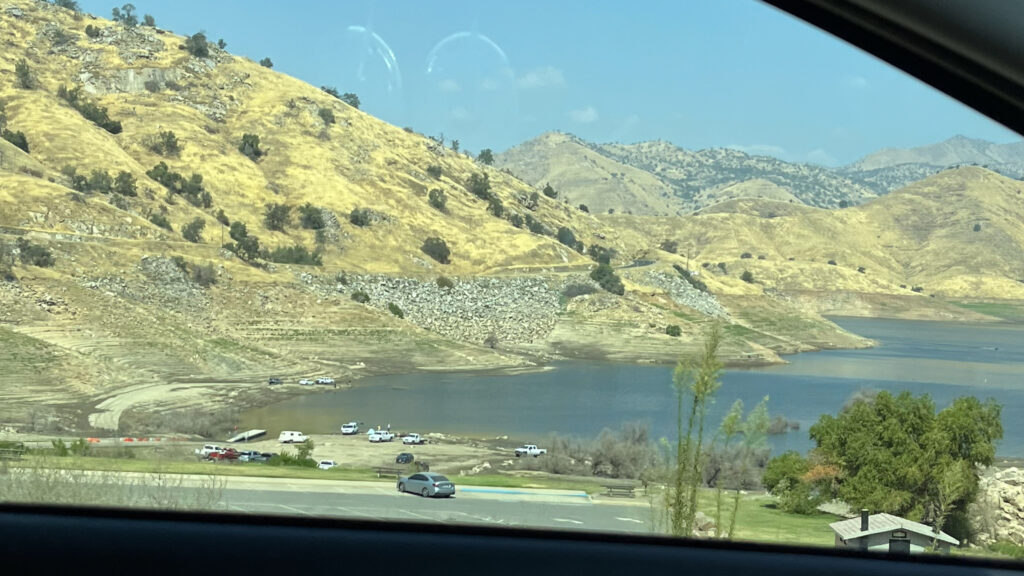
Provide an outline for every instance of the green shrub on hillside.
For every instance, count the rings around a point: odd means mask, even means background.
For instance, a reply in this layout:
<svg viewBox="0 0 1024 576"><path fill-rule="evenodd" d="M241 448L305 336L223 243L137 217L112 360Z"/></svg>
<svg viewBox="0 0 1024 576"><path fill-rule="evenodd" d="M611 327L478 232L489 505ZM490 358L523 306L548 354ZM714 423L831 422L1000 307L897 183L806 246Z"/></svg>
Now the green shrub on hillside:
<svg viewBox="0 0 1024 576"><path fill-rule="evenodd" d="M549 198L553 199L557 199L558 194L549 183L545 185L543 191L542 189L543 194Z"/></svg>
<svg viewBox="0 0 1024 576"><path fill-rule="evenodd" d="M698 278L693 275L690 271L677 264L673 264L673 268L693 287L698 290L704 292L709 292L706 284Z"/></svg>
<svg viewBox="0 0 1024 576"><path fill-rule="evenodd" d="M272 61L269 57L265 57L259 61L259 64L264 67L272 69L274 65Z"/></svg>
<svg viewBox="0 0 1024 576"><path fill-rule="evenodd" d="M203 32L197 32L194 35L187 37L185 44L186 49L191 56L201 58L205 58L209 56L209 48L207 38Z"/></svg>
<svg viewBox="0 0 1024 576"><path fill-rule="evenodd" d="M443 190L436 188L430 190L428 193L428 202L430 206L443 213L447 213L447 205L446 207L447 199Z"/></svg>
<svg viewBox="0 0 1024 576"><path fill-rule="evenodd" d="M352 224L361 227L369 226L372 222L372 211L367 208L354 208L350 214L349 219Z"/></svg>
<svg viewBox="0 0 1024 576"><path fill-rule="evenodd" d="M741 280L748 283L754 283L755 279L753 274L750 270L745 270L741 275Z"/></svg>
<svg viewBox="0 0 1024 576"><path fill-rule="evenodd" d="M297 244L289 247L280 247L276 248L267 254L267 259L276 263L317 266L322 266L322 255L317 251L310 251L301 245Z"/></svg>
<svg viewBox="0 0 1024 576"><path fill-rule="evenodd" d="M164 214L156 213L150 214L149 221L157 226L165 229L169 231L173 231L171 224Z"/></svg>
<svg viewBox="0 0 1024 576"><path fill-rule="evenodd" d="M217 283L216 272L212 264L208 264L203 266L194 266L192 272L192 278L193 282L200 286L205 288L213 285Z"/></svg>
<svg viewBox="0 0 1024 576"><path fill-rule="evenodd" d="M24 133L20 131L15 132L8 129L3 129L0 135L5 140L9 142L26 153L29 153L29 145L26 137Z"/></svg>
<svg viewBox="0 0 1024 576"><path fill-rule="evenodd" d="M680 337L682 332L680 326L676 325L667 325L665 332L666 334L673 337Z"/></svg>
<svg viewBox="0 0 1024 576"><path fill-rule="evenodd" d="M298 208L300 216L300 224L303 228L308 229L319 230L325 228L326 224L324 220L322 210L308 202Z"/></svg>
<svg viewBox="0 0 1024 576"><path fill-rule="evenodd" d="M489 180L489 176L485 173L473 173L470 177L466 185L466 189L475 196L483 200L488 201L493 197Z"/></svg>
<svg viewBox="0 0 1024 576"><path fill-rule="evenodd" d="M488 203L487 211L496 217L502 217L504 211L504 207L500 199L496 197L491 197Z"/></svg>
<svg viewBox="0 0 1024 576"><path fill-rule="evenodd" d="M18 238L16 243L19 253L19 259L24 264L40 267L51 267L55 264L55 260L50 250L44 246L35 244L23 238Z"/></svg>
<svg viewBox="0 0 1024 576"><path fill-rule="evenodd" d="M86 119L112 134L118 134L122 132L122 127L121 123L110 118L106 107L101 107L92 102L82 97L80 88L76 87L68 90L64 84L58 85L57 96L67 102L70 106L76 110Z"/></svg>
<svg viewBox="0 0 1024 576"><path fill-rule="evenodd" d="M625 290L624 286L621 280L614 272L611 266L607 264L600 264L590 273L590 277L600 285L605 290L611 293L619 295L623 295Z"/></svg>
<svg viewBox="0 0 1024 576"><path fill-rule="evenodd" d="M284 231L289 224L290 218L291 207L284 204L272 203L265 206L264 221L265 225L269 230Z"/></svg>
<svg viewBox="0 0 1024 576"><path fill-rule="evenodd" d="M35 82L28 62L22 57L15 65L15 74L18 87L25 89L33 89L35 86Z"/></svg>
<svg viewBox="0 0 1024 576"><path fill-rule="evenodd" d="M201 217L196 217L182 228L182 236L190 242L197 243L202 242L202 233L205 227L205 222Z"/></svg>
<svg viewBox="0 0 1024 576"><path fill-rule="evenodd" d="M567 300L571 300L571 299L579 296L592 294L596 292L596 288L589 284L579 283L568 284L563 290L562 294Z"/></svg>
<svg viewBox="0 0 1024 576"><path fill-rule="evenodd" d="M477 157L477 161L485 165L492 165L494 161L492 149L486 148L481 150Z"/></svg>
<svg viewBox="0 0 1024 576"><path fill-rule="evenodd" d="M431 165L426 168L426 173L430 176L436 179L440 179L442 175L442 170L441 166L437 165Z"/></svg>
<svg viewBox="0 0 1024 576"><path fill-rule="evenodd" d="M399 306L391 302L388 302L387 305L388 310L395 316L401 319L404 319L404 313Z"/></svg>
<svg viewBox="0 0 1024 576"><path fill-rule="evenodd" d="M104 194L109 194L113 188L113 180L107 172L102 170L93 170L89 177L87 184L87 191L92 192L96 192Z"/></svg>
<svg viewBox="0 0 1024 576"><path fill-rule="evenodd" d="M421 247L421 250L436 261L442 264L449 264L451 253L445 241L438 237L431 237L426 239Z"/></svg>
<svg viewBox="0 0 1024 576"><path fill-rule="evenodd" d="M122 196L128 196L133 197L137 196L136 178L130 173L122 170L114 179L112 187L112 191Z"/></svg>
<svg viewBox="0 0 1024 576"><path fill-rule="evenodd" d="M341 100L350 106L356 109L359 109L361 103L359 98L356 94L352 93L345 93L341 95L340 100Z"/></svg>
<svg viewBox="0 0 1024 576"><path fill-rule="evenodd" d="M224 213L223 209L219 209L215 217L220 223L226 226L230 226L230 221L226 214Z"/></svg>
<svg viewBox="0 0 1024 576"><path fill-rule="evenodd" d="M318 112L319 117L321 118L325 125L330 125L335 124L336 120L334 112L330 109L325 107L321 107Z"/></svg>
<svg viewBox="0 0 1024 576"><path fill-rule="evenodd" d="M351 296L352 300L362 304L369 303L370 299L369 295L363 291L358 290L353 292Z"/></svg>
<svg viewBox="0 0 1024 576"><path fill-rule="evenodd" d="M245 133L243 136L238 148L240 152L252 161L257 161L266 154L260 148L260 137L255 134Z"/></svg>
<svg viewBox="0 0 1024 576"><path fill-rule="evenodd" d="M454 288L454 282L449 278L445 276L440 276L436 278L436 283L439 288L447 290L450 290Z"/></svg>

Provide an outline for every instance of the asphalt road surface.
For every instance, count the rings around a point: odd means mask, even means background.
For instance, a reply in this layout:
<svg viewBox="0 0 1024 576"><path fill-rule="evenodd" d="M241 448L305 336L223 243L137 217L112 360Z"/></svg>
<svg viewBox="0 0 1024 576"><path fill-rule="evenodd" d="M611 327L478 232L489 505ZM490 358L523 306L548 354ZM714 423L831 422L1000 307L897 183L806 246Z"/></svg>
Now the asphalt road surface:
<svg viewBox="0 0 1024 576"><path fill-rule="evenodd" d="M399 494L393 484L381 484L354 492L322 492L226 488L221 499L228 511L235 512L280 515L329 517L491 525L495 526L618 532L650 533L652 524L651 509L639 498L634 500L596 501L584 495L565 493L554 495L548 492L511 489L459 487L452 498L425 498L411 494Z"/></svg>

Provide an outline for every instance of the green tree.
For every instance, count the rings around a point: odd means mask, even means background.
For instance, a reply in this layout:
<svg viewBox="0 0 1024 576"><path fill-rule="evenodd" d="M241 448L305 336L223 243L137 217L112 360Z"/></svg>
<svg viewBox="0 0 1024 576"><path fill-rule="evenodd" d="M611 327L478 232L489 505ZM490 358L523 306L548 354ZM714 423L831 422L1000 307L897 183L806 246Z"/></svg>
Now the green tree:
<svg viewBox="0 0 1024 576"><path fill-rule="evenodd" d="M52 0L53 5L76 12L79 12L80 10L79 6L76 0Z"/></svg>
<svg viewBox="0 0 1024 576"><path fill-rule="evenodd" d="M750 270L745 270L741 275L741 280L748 283L754 283L755 279L753 274Z"/></svg>
<svg viewBox="0 0 1024 576"><path fill-rule="evenodd" d="M577 241L575 236L571 229L563 226L558 228L556 235L556 239L561 243L567 246L574 247Z"/></svg>
<svg viewBox="0 0 1024 576"><path fill-rule="evenodd" d="M240 152L251 160L256 161L265 154L260 148L260 140L259 135L247 133L243 135L239 148L238 148Z"/></svg>
<svg viewBox="0 0 1024 576"><path fill-rule="evenodd" d="M585 213L589 213L590 211L587 205L583 204L580 204L578 208L579 208L579 210Z"/></svg>
<svg viewBox="0 0 1024 576"><path fill-rule="evenodd" d="M665 332L668 336L677 337L681 336L682 332L680 326L676 325L667 325Z"/></svg>
<svg viewBox="0 0 1024 576"><path fill-rule="evenodd" d="M321 86L321 90L327 94L332 96L335 98L340 99L341 97L338 91L335 87L325 86Z"/></svg>
<svg viewBox="0 0 1024 576"><path fill-rule="evenodd" d="M428 201L430 206L443 213L447 213L447 205L446 207L447 199L443 190L435 188L430 190L428 194Z"/></svg>
<svg viewBox="0 0 1024 576"><path fill-rule="evenodd" d="M421 247L421 250L436 261L442 264L449 264L451 252L444 240L438 237L430 237L426 239Z"/></svg>
<svg viewBox="0 0 1024 576"><path fill-rule="evenodd" d="M454 282L449 278L445 276L437 276L436 283L438 287L444 290L450 290L454 288Z"/></svg>
<svg viewBox="0 0 1024 576"><path fill-rule="evenodd" d="M360 99L356 94L352 93L346 93L341 95L340 100L341 100L350 106L356 109L360 109Z"/></svg>
<svg viewBox="0 0 1024 576"><path fill-rule="evenodd" d="M743 412L743 400L737 399L733 404L721 423L718 434L712 441L712 450L718 449L721 453L728 453L735 438L741 433ZM724 488L726 484L725 478L717 478L715 484L715 537L721 537Z"/></svg>
<svg viewBox="0 0 1024 576"><path fill-rule="evenodd" d="M50 250L44 246L38 245L28 241L23 238L18 238L15 244L18 250L19 255L19 259L23 264L40 267L51 267L55 264L55 260Z"/></svg>
<svg viewBox="0 0 1024 576"><path fill-rule="evenodd" d="M304 228L317 230L325 228L326 224L323 217L323 213L321 209L308 202L298 208L300 216L300 225Z"/></svg>
<svg viewBox="0 0 1024 576"><path fill-rule="evenodd" d="M20 131L15 132L4 128L0 133L3 139L9 142L26 153L29 153L29 145L26 137L24 133Z"/></svg>
<svg viewBox="0 0 1024 576"><path fill-rule="evenodd" d="M492 165L494 161L493 153L491 149L487 148L481 150L477 156L477 161L485 165Z"/></svg>
<svg viewBox="0 0 1024 576"><path fill-rule="evenodd" d="M259 61L259 64L264 67L272 69L274 65L272 61L269 57L265 57Z"/></svg>
<svg viewBox="0 0 1024 576"><path fill-rule="evenodd" d="M196 243L203 242L202 233L205 227L205 222L202 218L197 217L183 227L181 232L183 237L190 242Z"/></svg>
<svg viewBox="0 0 1024 576"><path fill-rule="evenodd" d="M450 143L450 147L453 152L458 153L459 151L460 145L460 141L456 139L453 139Z"/></svg>
<svg viewBox="0 0 1024 576"><path fill-rule="evenodd" d="M427 167L426 171L428 175L436 179L440 179L442 175L442 170L441 166L437 165L431 165Z"/></svg>
<svg viewBox="0 0 1024 576"><path fill-rule="evenodd" d="M404 320L404 313L399 306L391 302L387 302L387 307L390 313L399 318Z"/></svg>
<svg viewBox="0 0 1024 576"><path fill-rule="evenodd" d="M113 180L107 172L96 169L98 170L93 170L88 179L87 188L89 192L98 192L106 195L112 191L113 184Z"/></svg>
<svg viewBox="0 0 1024 576"><path fill-rule="evenodd" d="M494 196L489 199L487 211L488 210L493 216L501 218L504 213L504 208L503 204L500 199Z"/></svg>
<svg viewBox="0 0 1024 576"><path fill-rule="evenodd" d="M20 88L27 89L33 89L35 84L29 64L23 57L22 59L18 60L15 66L15 69L17 84Z"/></svg>
<svg viewBox="0 0 1024 576"><path fill-rule="evenodd" d="M124 171L120 171L113 181L112 191L120 195L133 197L137 196L137 191L136 178L131 173Z"/></svg>
<svg viewBox="0 0 1024 576"><path fill-rule="evenodd" d="M226 42L223 38L219 38L217 42L217 47L221 50L225 50L227 46Z"/></svg>
<svg viewBox="0 0 1024 576"><path fill-rule="evenodd" d="M209 48L207 39L204 33L200 31L186 38L185 46L189 54L195 57L201 58L205 58L209 56Z"/></svg>
<svg viewBox="0 0 1024 576"><path fill-rule="evenodd" d="M491 187L488 174L484 173L475 173L470 176L466 186L469 192L482 200L489 201L492 197Z"/></svg>
<svg viewBox="0 0 1024 576"><path fill-rule="evenodd" d="M318 114L320 118L321 118L325 125L330 125L335 124L336 120L334 112L330 108L322 107L318 110Z"/></svg>
<svg viewBox="0 0 1024 576"><path fill-rule="evenodd" d="M265 206L264 222L268 230L283 231L288 226L290 218L291 207L284 204L272 203Z"/></svg>
<svg viewBox="0 0 1024 576"><path fill-rule="evenodd" d="M113 8L112 13L112 20L120 23L127 28L135 28L138 24L138 19L135 13L135 9L134 5L128 3L119 8Z"/></svg>
<svg viewBox="0 0 1024 576"><path fill-rule="evenodd" d="M982 228L980 223L976 223L975 225L974 223L973 230L975 232L980 232Z"/></svg>
<svg viewBox="0 0 1024 576"><path fill-rule="evenodd" d="M840 468L835 494L854 507L895 514L936 526L943 525L950 515L963 516L978 490L977 467L991 465L995 456L995 442L1002 437L1001 406L991 399L984 403L973 397L958 397L950 406L936 414L934 404L928 395L915 397L907 391L895 396L883 391L874 396L851 403L835 416L824 414L810 430L810 435L816 446L815 453L826 462Z"/></svg>
<svg viewBox="0 0 1024 576"><path fill-rule="evenodd" d="M219 209L215 217L222 225L228 226L231 224L229 219L222 209Z"/></svg>
<svg viewBox="0 0 1024 576"><path fill-rule="evenodd" d="M358 303L364 304L370 302L370 297L366 292L357 290L352 293L351 298Z"/></svg>
<svg viewBox="0 0 1024 576"><path fill-rule="evenodd" d="M155 18L149 14L145 14L143 18L143 25L149 27L154 27L156 26L155 22Z"/></svg>
<svg viewBox="0 0 1024 576"><path fill-rule="evenodd" d="M158 213L154 213L149 216L149 221L158 227L163 228L169 231L174 231L169 221L165 215Z"/></svg>
<svg viewBox="0 0 1024 576"><path fill-rule="evenodd" d="M367 208L356 208L351 211L349 218L350 222L354 225L361 227L369 226L372 222L372 212Z"/></svg>
<svg viewBox="0 0 1024 576"><path fill-rule="evenodd" d="M623 295L625 291L624 285L619 277L614 272L611 266L608 264L601 263L590 273L590 277L600 285L605 290L611 293L619 295Z"/></svg>
<svg viewBox="0 0 1024 576"><path fill-rule="evenodd" d="M543 191L542 189L543 194L549 198L553 199L557 199L558 194L549 183L545 185Z"/></svg>
<svg viewBox="0 0 1024 576"><path fill-rule="evenodd" d="M720 384L721 363L717 358L721 337L721 328L715 323L705 338L702 351L693 357L682 357L673 371L673 386L677 401L676 410L677 432L675 457L669 485L665 493L666 503L669 510L669 529L674 536L692 536L697 510L697 492L703 481L704 457L703 453L704 429L707 407L711 403ZM688 403L689 411L684 409Z"/></svg>

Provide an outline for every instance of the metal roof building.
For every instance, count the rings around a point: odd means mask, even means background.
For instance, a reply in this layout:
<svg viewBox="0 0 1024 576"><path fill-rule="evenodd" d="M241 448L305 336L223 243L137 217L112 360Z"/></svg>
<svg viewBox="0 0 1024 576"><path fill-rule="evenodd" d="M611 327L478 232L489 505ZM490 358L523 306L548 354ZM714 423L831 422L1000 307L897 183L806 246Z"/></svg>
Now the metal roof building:
<svg viewBox="0 0 1024 576"><path fill-rule="evenodd" d="M835 547L840 548L876 551L908 553L931 550L936 542L940 551L949 552L950 546L959 546L959 541L943 532L937 533L929 526L886 513L868 515L867 510L862 510L860 517L841 521L829 524L835 533Z"/></svg>

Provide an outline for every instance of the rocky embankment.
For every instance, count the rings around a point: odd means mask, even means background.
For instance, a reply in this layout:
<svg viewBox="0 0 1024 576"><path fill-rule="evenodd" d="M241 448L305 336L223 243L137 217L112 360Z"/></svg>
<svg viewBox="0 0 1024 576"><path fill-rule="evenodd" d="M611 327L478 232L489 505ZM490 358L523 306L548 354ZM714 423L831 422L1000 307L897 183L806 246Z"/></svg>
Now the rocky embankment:
<svg viewBox="0 0 1024 576"><path fill-rule="evenodd" d="M690 283L677 274L660 271L647 271L635 281L664 290L676 303L685 306L709 316L725 319L731 318L728 311L723 307L714 295L694 288ZM626 276L633 279L628 273Z"/></svg>
<svg viewBox="0 0 1024 576"><path fill-rule="evenodd" d="M1024 547L1024 472L1016 468L1008 468L980 478L978 499L972 509L972 523L978 529L977 544L985 545L995 541L1008 541Z"/></svg>

